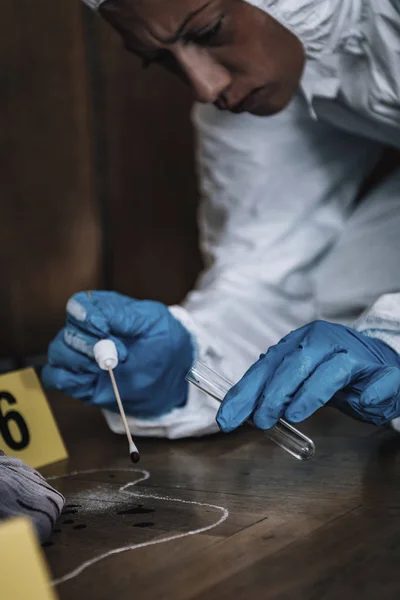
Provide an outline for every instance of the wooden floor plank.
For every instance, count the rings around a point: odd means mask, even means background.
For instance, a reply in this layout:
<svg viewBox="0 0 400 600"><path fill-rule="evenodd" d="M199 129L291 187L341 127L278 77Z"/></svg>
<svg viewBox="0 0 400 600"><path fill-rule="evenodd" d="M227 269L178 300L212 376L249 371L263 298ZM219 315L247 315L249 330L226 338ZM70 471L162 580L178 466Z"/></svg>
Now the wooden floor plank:
<svg viewBox="0 0 400 600"><path fill-rule="evenodd" d="M214 599L225 600L229 598L256 598L262 596L272 600L285 600L290 598L336 600L342 596L347 598L368 600L384 598L396 599L400 590L399 574L400 556L400 511L383 511L366 509L361 507L307 534L302 538L278 551L272 556L259 558L233 576L226 578L216 586L194 597L193 600Z"/></svg>
<svg viewBox="0 0 400 600"><path fill-rule="evenodd" d="M163 440L137 440L142 456L140 464L133 469L127 455L125 438L110 433L99 412L55 394L52 398L53 408L71 455L69 462L48 467L43 471L67 498L66 509L45 551L54 578L63 577L84 563L116 549L142 545L101 559L57 587L61 600L107 599L164 600L210 600L266 598L273 600L317 600L398 598L400 587L400 437L387 429L377 429L351 420L332 410L321 411L301 427L316 441L317 451L315 459L303 463L297 461L264 439L261 432L247 428L228 436L214 436L207 439L170 442Z"/></svg>

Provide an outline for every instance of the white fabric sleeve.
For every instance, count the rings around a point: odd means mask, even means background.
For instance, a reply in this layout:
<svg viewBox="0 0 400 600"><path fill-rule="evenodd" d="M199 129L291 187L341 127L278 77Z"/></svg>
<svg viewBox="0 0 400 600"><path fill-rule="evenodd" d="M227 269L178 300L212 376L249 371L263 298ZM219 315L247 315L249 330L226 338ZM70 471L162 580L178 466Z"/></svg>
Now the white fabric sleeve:
<svg viewBox="0 0 400 600"><path fill-rule="evenodd" d="M368 311L365 312L354 324L355 329L370 337L379 339L383 341L393 348L396 352L400 354L400 293L385 294L379 298ZM393 429L400 432L400 417L393 420L391 424Z"/></svg>
<svg viewBox="0 0 400 600"><path fill-rule="evenodd" d="M369 310L365 311L355 323L353 328L367 336L379 339L385 342L400 354L400 293L393 293L381 296L372 306Z"/></svg>
<svg viewBox="0 0 400 600"><path fill-rule="evenodd" d="M219 111L211 105L200 105L195 109L194 118L198 134L198 162L202 196L199 218L202 250L206 267L182 305L186 312L183 322L197 339L199 358L231 381L236 382L259 355L289 332L319 317L314 291L314 273L317 266L336 241L348 217L361 183L380 156L381 146L341 131L327 124L313 120L303 99L299 96L285 111L274 117L262 118L246 114L236 115Z"/></svg>
<svg viewBox="0 0 400 600"><path fill-rule="evenodd" d="M206 266L197 283L180 307L172 307L171 311L191 333L196 342L198 357L230 381L237 382L258 356L290 331L318 317L314 301L313 270L340 233L360 184L379 156L380 146L311 119L304 101L299 97L282 113L274 117L262 118L246 114L236 115L219 111L211 105L199 105L193 113L198 136L198 163L202 196L199 218L201 245ZM218 430L215 419L218 403L190 385L187 404L160 418L145 421L130 418L130 427L135 435L163 436L173 438L207 434ZM105 413L111 429L121 432L122 426L118 415Z"/></svg>
<svg viewBox="0 0 400 600"><path fill-rule="evenodd" d="M204 393L200 399L198 395L189 394L187 402L185 406L181 408L176 408L167 414L151 419L140 419L129 416L127 416L128 425L133 436L178 439L188 437L198 437L218 432L218 427L215 420L215 416L218 409L219 403L205 394ZM107 410L103 410L104 415L110 428L114 433L125 434L125 432L121 418L119 414Z"/></svg>

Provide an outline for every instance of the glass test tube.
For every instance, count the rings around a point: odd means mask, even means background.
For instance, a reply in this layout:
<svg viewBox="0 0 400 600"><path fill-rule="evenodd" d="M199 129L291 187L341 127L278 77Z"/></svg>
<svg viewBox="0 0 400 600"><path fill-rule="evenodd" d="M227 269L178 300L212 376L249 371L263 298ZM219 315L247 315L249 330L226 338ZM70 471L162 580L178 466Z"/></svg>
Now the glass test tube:
<svg viewBox="0 0 400 600"><path fill-rule="evenodd" d="M296 458L300 460L305 460L311 458L315 452L315 446L312 440L303 434L284 420L280 419L276 425L263 433L272 441ZM215 399L221 402L234 384L222 377L200 361L196 361L186 377L188 381ZM254 425L249 419L247 422L254 426Z"/></svg>

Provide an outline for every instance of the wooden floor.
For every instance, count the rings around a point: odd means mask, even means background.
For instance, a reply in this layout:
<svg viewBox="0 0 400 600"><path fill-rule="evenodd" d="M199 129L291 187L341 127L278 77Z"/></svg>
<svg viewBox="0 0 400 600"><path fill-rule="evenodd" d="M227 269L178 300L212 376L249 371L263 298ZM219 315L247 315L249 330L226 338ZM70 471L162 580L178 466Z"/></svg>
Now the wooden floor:
<svg viewBox="0 0 400 600"><path fill-rule="evenodd" d="M232 435L177 442L137 440L143 457L136 470L128 460L126 439L112 434L98 411L54 394L52 405L71 456L68 464L53 465L43 471L67 498L67 506L45 551L54 577L58 581L57 590L61 600L238 600L245 599L288 600L367 600L398 599L400 595L400 435L354 422L330 409L325 409L302 426L302 430L314 439L317 449L315 459L299 463L263 437L260 431L244 429ZM116 552L102 559L107 552L138 546L134 549Z"/></svg>

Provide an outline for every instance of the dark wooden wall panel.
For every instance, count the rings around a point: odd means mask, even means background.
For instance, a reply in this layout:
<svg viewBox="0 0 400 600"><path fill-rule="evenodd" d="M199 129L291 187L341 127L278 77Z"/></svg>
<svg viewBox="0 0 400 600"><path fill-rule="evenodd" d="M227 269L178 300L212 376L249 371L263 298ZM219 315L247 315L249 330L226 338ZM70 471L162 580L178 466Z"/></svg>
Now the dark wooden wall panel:
<svg viewBox="0 0 400 600"><path fill-rule="evenodd" d="M0 3L0 176L1 194L0 245L2 282L0 320L2 335L1 356L21 356L45 350L48 342L63 322L65 301L76 289L100 286L100 231L92 181L92 145L82 22L82 6L77 0L20 0Z"/></svg>
<svg viewBox="0 0 400 600"><path fill-rule="evenodd" d="M112 268L112 286L125 293L141 298L157 299L169 303L178 302L191 286L200 266L197 238L196 217L197 192L194 170L192 125L189 118L192 101L189 91L172 76L157 66L143 71L140 61L124 50L118 37L106 24L98 20L97 40L101 61L102 110L104 115L102 137L107 150L109 235Z"/></svg>
<svg viewBox="0 0 400 600"><path fill-rule="evenodd" d="M66 299L80 289L105 287L141 298L153 298L169 303L178 302L190 288L200 268L196 223L197 193L193 154L193 134L189 116L192 102L190 92L156 66L144 72L139 61L124 50L118 36L78 0L10 0L0 2L0 273L2 286L0 296L1 360L6 357L23 358L46 350L48 344L64 321Z"/></svg>
<svg viewBox="0 0 400 600"><path fill-rule="evenodd" d="M155 69L144 72L136 59L124 51L116 34L77 0L21 0L0 3L0 177L2 209L0 223L0 270L3 291L0 295L1 359L7 357L22 358L43 352L65 319L65 302L71 294L82 289L106 287L139 297L155 298L170 303L179 301L192 284L200 265L197 243L196 212L197 195L194 168L192 129L189 118L191 99L189 92L167 74Z"/></svg>

